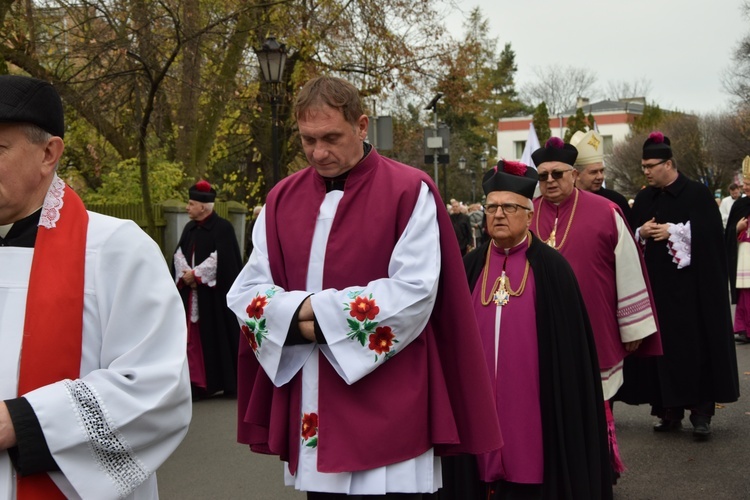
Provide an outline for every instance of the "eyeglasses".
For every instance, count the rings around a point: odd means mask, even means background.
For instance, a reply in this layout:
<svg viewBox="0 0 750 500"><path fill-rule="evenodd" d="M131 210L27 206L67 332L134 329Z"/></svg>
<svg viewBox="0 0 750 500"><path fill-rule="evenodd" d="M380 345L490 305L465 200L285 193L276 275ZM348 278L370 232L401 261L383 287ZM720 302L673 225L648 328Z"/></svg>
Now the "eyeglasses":
<svg viewBox="0 0 750 500"><path fill-rule="evenodd" d="M550 172L542 172L538 174L538 178L540 182L546 182L550 176L555 180L559 180L563 177L565 173L574 170L573 168L565 170L553 170Z"/></svg>
<svg viewBox="0 0 750 500"><path fill-rule="evenodd" d="M512 203L506 203L504 204L490 204L484 206L484 211L489 214L492 215L496 213L498 209L501 209L504 214L512 214L516 213L518 209L531 210L530 208L518 204Z"/></svg>
<svg viewBox="0 0 750 500"><path fill-rule="evenodd" d="M643 165L642 163L641 167L642 171L644 171L652 169L670 160L665 159L665 160L660 161L657 163L652 164L648 165Z"/></svg>

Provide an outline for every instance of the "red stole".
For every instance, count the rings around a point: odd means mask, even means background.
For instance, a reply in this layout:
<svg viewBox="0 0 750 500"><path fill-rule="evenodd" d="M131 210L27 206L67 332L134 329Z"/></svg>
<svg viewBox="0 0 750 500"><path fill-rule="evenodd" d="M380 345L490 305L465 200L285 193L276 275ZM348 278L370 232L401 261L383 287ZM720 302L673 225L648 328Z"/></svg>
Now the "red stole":
<svg viewBox="0 0 750 500"><path fill-rule="evenodd" d="M84 282L86 239L88 224L88 215L80 197L66 186L60 217L55 227L50 229L40 226L36 237L29 281L21 355L18 394L21 396L37 388L63 380L79 378L82 346ZM65 498L46 472L24 477L17 477L17 496L18 500ZM54 321L49 319L54 312Z"/></svg>
<svg viewBox="0 0 750 500"><path fill-rule="evenodd" d="M318 471L337 472L366 470L411 459L434 447L437 453L482 452L498 448L502 442L483 353L460 256L448 214L431 180L422 172L382 157L374 150L349 173L328 241L323 287L341 289L388 276L388 265L394 246L405 228L419 195L420 181L424 181L434 193L440 227L442 266L438 296L430 322L421 335L385 365L349 387L343 382L324 356L320 356ZM283 180L269 195L266 206L268 252L275 283L287 290L304 290L313 231L325 190L324 179L311 167ZM241 343L238 438L256 451L276 454L289 463L291 474L296 472L300 436L300 373L286 387L274 388L245 343Z"/></svg>

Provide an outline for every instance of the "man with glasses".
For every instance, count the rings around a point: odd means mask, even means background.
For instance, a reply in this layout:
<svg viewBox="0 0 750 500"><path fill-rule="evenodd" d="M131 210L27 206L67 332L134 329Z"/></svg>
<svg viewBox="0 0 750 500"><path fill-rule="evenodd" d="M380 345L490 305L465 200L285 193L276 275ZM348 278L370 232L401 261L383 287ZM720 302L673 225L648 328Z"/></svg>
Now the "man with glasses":
<svg viewBox="0 0 750 500"><path fill-rule="evenodd" d="M606 423L596 352L591 328L574 274L566 260L528 231L533 215L532 197L536 186L537 171L519 163L501 161L485 174L482 185L486 196L485 215L490 240L466 256L464 260L489 371L495 388L495 404L504 438L502 450L479 455L476 459L458 458L446 463L447 478L453 478L455 470L463 470L455 487L456 494L440 498L473 499L523 498L596 499L612 498Z"/></svg>
<svg viewBox="0 0 750 500"><path fill-rule="evenodd" d="M661 351L652 301L645 269L637 245L619 208L607 199L576 188L575 184L578 173L574 167L578 153L575 147L553 136L545 145L532 153L532 159L538 167L541 196L534 200L535 210L531 230L541 239L561 253L571 265L578 279L594 333L605 402L613 397L623 382L623 364L625 357L632 353L644 356L659 355ZM624 469L619 457L610 405L606 404L615 479Z"/></svg>
<svg viewBox="0 0 750 500"><path fill-rule="evenodd" d="M656 359L636 360L628 363L626 381L619 398L631 404L651 403L653 414L661 419L653 429L658 432L672 431L681 429L685 409L689 409L694 438L705 441L711 434L710 424L716 402L732 402L738 399L738 377L728 295L727 261L723 241L723 231L720 213L712 195L704 185L689 179L677 170L669 138L658 132L653 132L644 143L641 166L649 185L636 196L632 214L635 232L644 249L644 256L653 292L665 355Z"/></svg>

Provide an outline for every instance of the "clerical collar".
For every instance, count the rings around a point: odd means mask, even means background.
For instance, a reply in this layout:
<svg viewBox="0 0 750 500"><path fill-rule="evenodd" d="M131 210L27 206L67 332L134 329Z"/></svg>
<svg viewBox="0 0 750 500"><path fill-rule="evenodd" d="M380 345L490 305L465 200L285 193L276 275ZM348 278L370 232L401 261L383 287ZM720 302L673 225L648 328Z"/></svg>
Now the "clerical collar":
<svg viewBox="0 0 750 500"><path fill-rule="evenodd" d="M350 172L348 171L340 175L332 178L324 178L327 193L335 190L343 191L345 187L346 180Z"/></svg>
<svg viewBox="0 0 750 500"><path fill-rule="evenodd" d="M8 225L0 226L0 246L33 247L42 210L40 207L39 209L22 219ZM6 227L8 231L1 231L5 229Z"/></svg>
<svg viewBox="0 0 750 500"><path fill-rule="evenodd" d="M343 191L345 188L346 180L351 170L349 170L338 176L331 178L324 178L326 189L326 193L338 190ZM363 146L363 155L362 160L366 157L372 149L372 145L364 141Z"/></svg>
<svg viewBox="0 0 750 500"><path fill-rule="evenodd" d="M512 247L508 248L503 248L497 245L494 240L490 240L493 249L500 253L508 254L519 248L523 244L524 244L529 236L529 233L527 232L523 239L518 243Z"/></svg>

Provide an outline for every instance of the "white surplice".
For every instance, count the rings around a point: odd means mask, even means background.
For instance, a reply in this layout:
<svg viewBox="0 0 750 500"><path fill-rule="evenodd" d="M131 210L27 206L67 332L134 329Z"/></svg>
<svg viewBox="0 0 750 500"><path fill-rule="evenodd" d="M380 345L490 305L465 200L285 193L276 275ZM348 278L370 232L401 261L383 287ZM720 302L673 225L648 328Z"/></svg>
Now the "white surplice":
<svg viewBox="0 0 750 500"><path fill-rule="evenodd" d="M380 309L378 320L399 332L397 350L403 349L422 332L430 317L437 293L440 270L439 230L434 198L423 182L419 197L406 228L396 245L390 258L388 278L355 285L342 290L322 289L326 243L343 191L328 192L319 210L314 233L305 291L285 291L273 283L265 237L266 226L265 209L258 215L253 232L253 253L226 297L230 307L242 321L248 318L246 308L257 294L266 295L273 290L265 312L268 332L256 354L263 369L276 386L285 385L302 369L302 412L308 414L318 412L318 349L322 352L342 379L351 385L383 364L385 356L373 361L373 352L347 336L346 322L342 320L343 305L351 302L354 296L374 296ZM317 448L301 445L298 471L293 477L285 466L285 483L300 490L351 494L380 495L390 492L434 492L443 485L439 457L435 457L432 449L413 459L379 468L351 473L321 473L317 471ZM284 345L292 318L302 302L310 295L314 313L328 344Z"/></svg>
<svg viewBox="0 0 750 500"><path fill-rule="evenodd" d="M61 381L21 395L17 394L20 352L33 248L0 247L0 399L11 399L23 395L31 405L39 421L51 453L62 471L49 474L67 498L130 498L145 499L158 497L154 471L168 458L185 436L191 416L190 388L186 360L186 325L184 309L158 245L132 222L90 213L86 249L82 351L79 379ZM15 499L15 473L7 453L0 453L0 499ZM49 319L49 335L55 335L55 311L42 311ZM50 277L50 287L67 285Z"/></svg>

